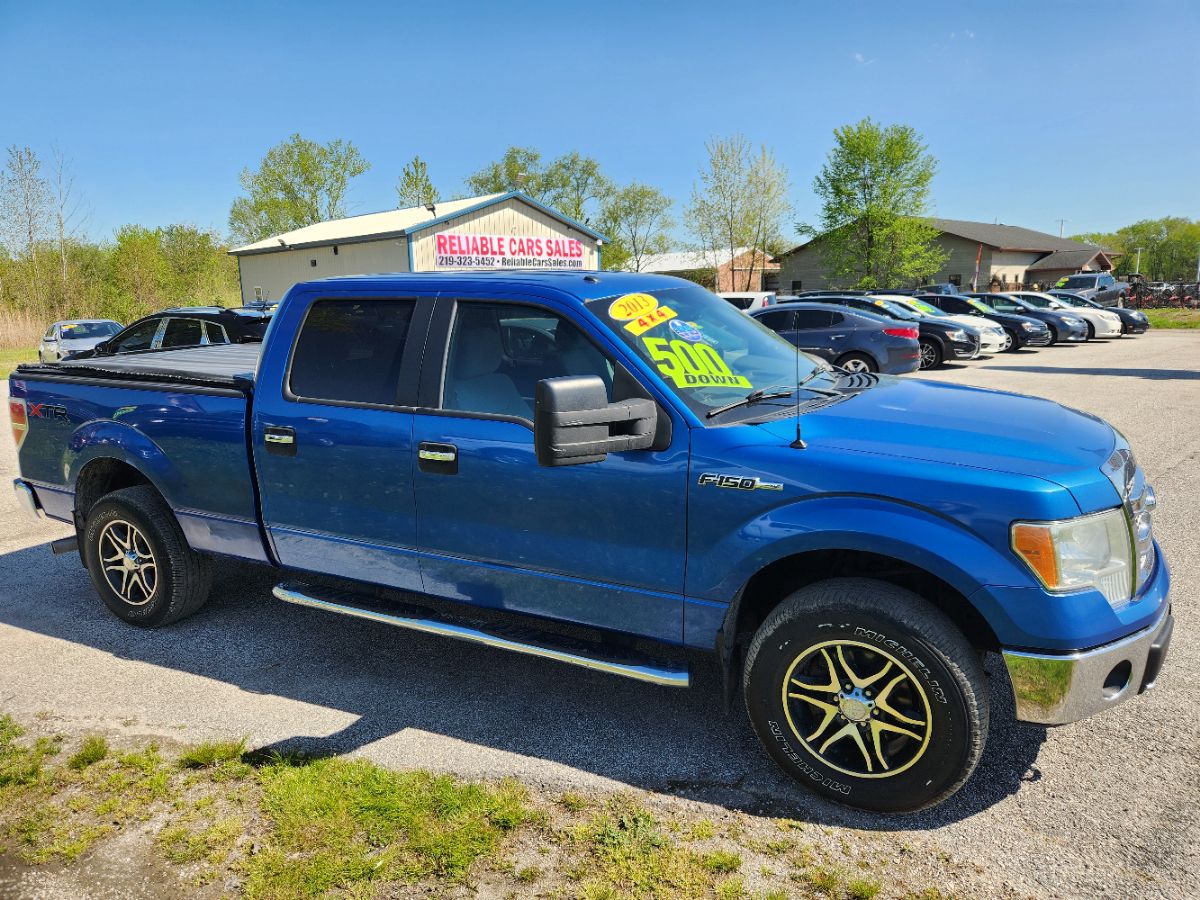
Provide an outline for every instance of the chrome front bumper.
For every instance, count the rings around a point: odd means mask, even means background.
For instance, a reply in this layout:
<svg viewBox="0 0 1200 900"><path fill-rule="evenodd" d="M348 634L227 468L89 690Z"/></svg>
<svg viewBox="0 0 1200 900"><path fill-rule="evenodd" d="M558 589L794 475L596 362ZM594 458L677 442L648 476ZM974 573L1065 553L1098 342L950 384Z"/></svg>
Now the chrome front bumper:
<svg viewBox="0 0 1200 900"><path fill-rule="evenodd" d="M1168 608L1152 625L1120 640L1090 650L1064 654L1044 654L1003 650L1002 655L1012 683L1016 706L1016 718L1021 721L1050 725L1067 724L1108 709L1155 686L1172 635L1173 619Z"/></svg>
<svg viewBox="0 0 1200 900"><path fill-rule="evenodd" d="M41 508L31 487L19 478L13 481L14 492L21 509L33 518L45 518L45 513Z"/></svg>

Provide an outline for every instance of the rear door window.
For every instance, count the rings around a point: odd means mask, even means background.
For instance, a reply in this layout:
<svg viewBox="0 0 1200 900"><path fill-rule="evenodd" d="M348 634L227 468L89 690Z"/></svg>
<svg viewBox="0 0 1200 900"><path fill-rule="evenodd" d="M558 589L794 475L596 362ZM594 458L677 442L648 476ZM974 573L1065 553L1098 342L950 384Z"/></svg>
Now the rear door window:
<svg viewBox="0 0 1200 900"><path fill-rule="evenodd" d="M230 343L224 328L219 324L212 322L203 322L208 344L219 344Z"/></svg>
<svg viewBox="0 0 1200 900"><path fill-rule="evenodd" d="M397 405L402 357L416 305L416 299L372 298L351 300L319 300L312 305L298 336L293 353L288 384L292 394L299 398L339 403Z"/></svg>
<svg viewBox="0 0 1200 900"><path fill-rule="evenodd" d="M197 346L203 343L203 329L201 320L185 318L169 318L160 345L164 349Z"/></svg>
<svg viewBox="0 0 1200 900"><path fill-rule="evenodd" d="M814 310L797 310L794 328L798 330L812 330L831 327L833 315L832 311Z"/></svg>
<svg viewBox="0 0 1200 900"><path fill-rule="evenodd" d="M113 345L112 352L123 353L150 349L152 341L161 324L161 319L152 319L132 328Z"/></svg>

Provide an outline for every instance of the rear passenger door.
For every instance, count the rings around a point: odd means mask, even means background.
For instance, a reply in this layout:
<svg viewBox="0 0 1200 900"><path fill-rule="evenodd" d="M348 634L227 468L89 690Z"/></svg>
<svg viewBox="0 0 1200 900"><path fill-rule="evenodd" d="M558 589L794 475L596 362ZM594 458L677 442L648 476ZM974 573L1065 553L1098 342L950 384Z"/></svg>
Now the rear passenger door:
<svg viewBox="0 0 1200 900"><path fill-rule="evenodd" d="M302 319L288 360L280 347L265 364L259 383L273 385L255 395L253 430L254 454L260 488L263 520L279 562L285 566L418 591L423 587L416 553L412 467L412 431L419 365L432 299L377 297L325 297L289 306L288 314Z"/></svg>
<svg viewBox="0 0 1200 900"><path fill-rule="evenodd" d="M806 352L832 362L841 354L847 335L845 328L835 331L833 324L842 322L843 317L840 312L820 310L796 310L795 315L793 343Z"/></svg>

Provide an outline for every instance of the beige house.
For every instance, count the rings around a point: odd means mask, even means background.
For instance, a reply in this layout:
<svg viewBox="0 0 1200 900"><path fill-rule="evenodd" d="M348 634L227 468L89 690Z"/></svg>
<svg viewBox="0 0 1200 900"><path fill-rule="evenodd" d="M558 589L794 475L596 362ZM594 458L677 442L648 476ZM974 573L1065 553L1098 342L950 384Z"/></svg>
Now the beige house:
<svg viewBox="0 0 1200 900"><path fill-rule="evenodd" d="M925 283L953 283L969 289L975 276L976 260L979 256L978 290L986 290L991 286L1010 289L1035 284L1048 287L1063 276L1083 271L1110 271L1113 265L1110 256L1100 247L1016 226L934 218L929 221L941 232L935 242L948 255L941 271L931 275ZM820 256L817 238L778 256L780 289L788 293L847 286L832 283L826 276Z"/></svg>
<svg viewBox="0 0 1200 900"><path fill-rule="evenodd" d="M534 268L542 269L595 270L600 267L604 236L518 192L482 196L352 217L311 225L230 250L237 259L243 301L280 300L295 283L334 276L400 272L418 272Z"/></svg>
<svg viewBox="0 0 1200 900"><path fill-rule="evenodd" d="M743 246L733 250L691 251L656 254L643 257L639 272L675 275L693 281L718 292L763 291L777 291L779 266L765 251Z"/></svg>

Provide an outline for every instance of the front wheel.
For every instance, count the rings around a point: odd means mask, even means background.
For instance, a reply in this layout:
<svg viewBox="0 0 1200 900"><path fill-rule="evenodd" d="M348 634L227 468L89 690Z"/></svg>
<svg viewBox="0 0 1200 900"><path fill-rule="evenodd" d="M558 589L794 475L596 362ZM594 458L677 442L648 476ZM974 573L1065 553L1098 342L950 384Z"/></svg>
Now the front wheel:
<svg viewBox="0 0 1200 900"><path fill-rule="evenodd" d="M125 622L142 627L157 627L170 624L197 611L207 599L211 577L209 560L190 548L171 510L152 487L141 485L112 492L97 502L87 514L83 537L83 558L95 587L107 607Z"/></svg>
<svg viewBox="0 0 1200 900"><path fill-rule="evenodd" d="M919 343L920 355L920 369L923 370L936 368L942 364L943 356L940 346L934 341L925 339L921 339Z"/></svg>
<svg viewBox="0 0 1200 900"><path fill-rule="evenodd" d="M1009 339L1009 344L1007 348L1005 348L1005 352L1017 352L1020 348L1020 344L1017 333L1011 329L1004 329Z"/></svg>
<svg viewBox="0 0 1200 900"><path fill-rule="evenodd" d="M952 795L967 781L981 757L988 731L988 694L980 660L963 635L944 614L909 591L883 581L849 578L818 582L796 591L771 613L755 635L747 654L742 684L749 717L766 750L787 773L815 793L858 808L886 812L912 812L935 805Z"/></svg>

